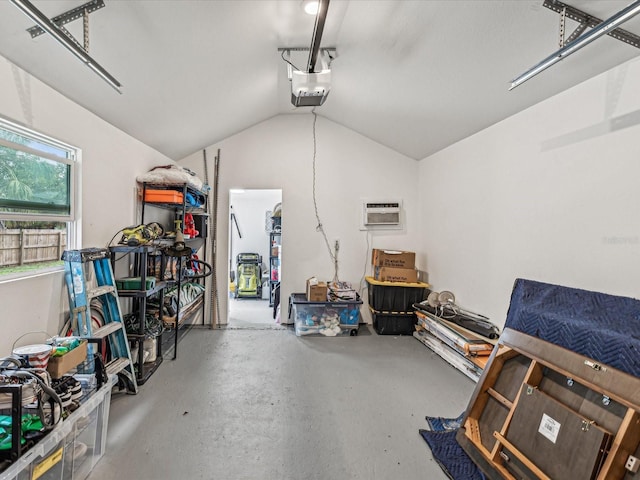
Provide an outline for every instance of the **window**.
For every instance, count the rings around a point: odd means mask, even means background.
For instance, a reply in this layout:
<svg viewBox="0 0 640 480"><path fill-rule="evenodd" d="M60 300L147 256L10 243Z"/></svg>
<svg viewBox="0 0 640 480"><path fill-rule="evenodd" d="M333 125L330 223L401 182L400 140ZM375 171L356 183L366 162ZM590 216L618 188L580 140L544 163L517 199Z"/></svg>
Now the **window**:
<svg viewBox="0 0 640 480"><path fill-rule="evenodd" d="M4 119L0 118L0 280L17 276L21 277L61 266L60 257L63 250L76 247L79 242L77 236L77 222L76 190L78 183L76 166L81 152L76 148Z"/></svg>

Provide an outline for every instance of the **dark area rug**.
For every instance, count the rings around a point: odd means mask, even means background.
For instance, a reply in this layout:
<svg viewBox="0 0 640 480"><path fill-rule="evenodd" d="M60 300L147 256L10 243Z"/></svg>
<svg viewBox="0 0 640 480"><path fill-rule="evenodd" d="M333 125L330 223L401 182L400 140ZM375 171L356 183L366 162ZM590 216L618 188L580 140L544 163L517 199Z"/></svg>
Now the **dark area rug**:
<svg viewBox="0 0 640 480"><path fill-rule="evenodd" d="M425 417L431 430L420 429L419 432L430 448L434 458L448 477L453 480L487 480L484 475L458 443L456 439L456 433L461 424L463 418L463 414L458 417L453 419L440 417Z"/></svg>
<svg viewBox="0 0 640 480"><path fill-rule="evenodd" d="M464 416L464 411L456 418L434 417L429 416L425 417L427 422L429 426L429 430L438 432L441 431L457 430L461 426Z"/></svg>

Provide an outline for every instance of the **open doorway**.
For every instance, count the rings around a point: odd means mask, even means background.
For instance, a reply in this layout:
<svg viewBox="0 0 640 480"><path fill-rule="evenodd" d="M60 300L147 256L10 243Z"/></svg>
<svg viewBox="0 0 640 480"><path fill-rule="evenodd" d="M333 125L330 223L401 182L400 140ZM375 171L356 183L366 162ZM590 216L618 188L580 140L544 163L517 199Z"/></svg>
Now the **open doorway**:
<svg viewBox="0 0 640 480"><path fill-rule="evenodd" d="M229 253L228 258L230 275L228 290L228 328L265 328L278 326L274 305L277 304L281 274L282 233L281 222L282 189L231 189L229 196Z"/></svg>

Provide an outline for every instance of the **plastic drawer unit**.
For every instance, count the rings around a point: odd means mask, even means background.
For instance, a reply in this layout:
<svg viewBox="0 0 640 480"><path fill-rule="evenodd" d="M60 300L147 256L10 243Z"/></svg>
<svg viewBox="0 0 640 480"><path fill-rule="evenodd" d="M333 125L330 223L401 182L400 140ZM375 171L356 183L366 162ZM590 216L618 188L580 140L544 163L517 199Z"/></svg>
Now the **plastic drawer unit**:
<svg viewBox="0 0 640 480"><path fill-rule="evenodd" d="M305 293L295 293L290 295L289 317L294 319L296 335L301 336L313 335L332 336L349 335L353 336L357 335L360 321L360 307L363 302L359 299L351 301L329 302L307 301Z"/></svg>
<svg viewBox="0 0 640 480"><path fill-rule="evenodd" d="M110 381L98 390L87 396L78 409L61 422L6 469L0 472L0 480L31 480L35 479L58 480L84 480L105 452L108 420L112 387L117 380L117 376L109 376Z"/></svg>

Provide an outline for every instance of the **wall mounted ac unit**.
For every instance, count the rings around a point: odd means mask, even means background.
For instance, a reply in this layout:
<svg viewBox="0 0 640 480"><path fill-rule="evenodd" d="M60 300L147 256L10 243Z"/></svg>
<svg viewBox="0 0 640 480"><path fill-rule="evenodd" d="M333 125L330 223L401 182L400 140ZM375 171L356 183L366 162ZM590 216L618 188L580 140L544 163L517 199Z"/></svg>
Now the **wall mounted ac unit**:
<svg viewBox="0 0 640 480"><path fill-rule="evenodd" d="M364 229L402 229L402 205L400 201L363 201L362 210L362 225Z"/></svg>

